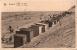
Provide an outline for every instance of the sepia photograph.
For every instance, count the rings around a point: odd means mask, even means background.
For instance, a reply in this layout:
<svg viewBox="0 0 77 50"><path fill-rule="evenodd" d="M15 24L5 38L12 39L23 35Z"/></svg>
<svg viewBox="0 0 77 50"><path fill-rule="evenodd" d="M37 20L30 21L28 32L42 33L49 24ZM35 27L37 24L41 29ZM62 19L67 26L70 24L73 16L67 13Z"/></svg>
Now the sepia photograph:
<svg viewBox="0 0 77 50"><path fill-rule="evenodd" d="M60 8L56 5L56 6L54 5L53 7L51 4L51 8L55 9L54 10L44 11L42 11L43 8L38 9L40 8L37 9L39 10L35 9L38 11L34 11L34 9L30 8L29 11L17 11L17 9L16 9L13 11L5 11L1 12L1 47L4 48L75 48L76 46L75 47L76 42L76 38L75 27L75 11L76 5L74 4L70 6L68 5L68 8L65 8L65 11L64 9L65 5L63 8L58 9ZM69 3L67 2L66 1L68 0L63 1L65 0L62 1L64 3ZM54 1L55 3L58 2L60 1L55 1L57 2ZM7 6L7 4L5 3L3 4ZM39 6L41 7L41 6L40 4ZM46 8L47 6L47 5L45 6ZM60 4L61 5L63 3ZM66 4L64 4L66 5L68 4ZM37 7L37 4L36 5ZM45 5L42 5L43 6Z"/></svg>

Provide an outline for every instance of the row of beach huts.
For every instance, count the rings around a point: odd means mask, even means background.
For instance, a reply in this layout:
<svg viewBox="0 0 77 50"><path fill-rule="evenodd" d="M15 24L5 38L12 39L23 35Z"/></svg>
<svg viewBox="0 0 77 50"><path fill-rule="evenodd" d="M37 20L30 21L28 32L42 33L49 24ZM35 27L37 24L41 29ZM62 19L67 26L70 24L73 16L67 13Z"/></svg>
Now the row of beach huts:
<svg viewBox="0 0 77 50"><path fill-rule="evenodd" d="M45 32L50 28L51 28L58 23L61 25L60 21L61 23L60 18L61 20L64 16L72 14L74 12L68 12L67 11L63 12L63 13L51 16L50 17L48 20L43 20L37 23L35 23L31 25L30 26L30 27L25 28L25 27L18 29L20 30L15 31L15 34L11 35L10 38L9 37L7 41L9 41L13 40L14 42L14 48L16 48L24 45L25 44L29 43L29 41L30 43L32 39L41 34Z"/></svg>
<svg viewBox="0 0 77 50"><path fill-rule="evenodd" d="M19 47L27 43L31 42L32 38L33 38L39 35L40 34L44 33L45 32L50 28L54 26L53 25L57 24L55 23L60 23L60 25L61 25L60 21L61 23L60 19L64 17L65 15L73 13L71 12L65 12L61 15L62 14L58 15L51 17L51 15L49 20L47 20L41 21L30 26L31 27L25 28L20 28L18 32L17 30L16 33L14 36L14 45L15 49L17 47Z"/></svg>

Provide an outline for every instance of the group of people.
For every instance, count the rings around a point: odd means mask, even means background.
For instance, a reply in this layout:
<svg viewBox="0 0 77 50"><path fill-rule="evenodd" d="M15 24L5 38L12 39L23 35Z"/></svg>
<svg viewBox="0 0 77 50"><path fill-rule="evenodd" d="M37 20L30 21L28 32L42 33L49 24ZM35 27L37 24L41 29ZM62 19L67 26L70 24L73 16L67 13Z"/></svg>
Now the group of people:
<svg viewBox="0 0 77 50"><path fill-rule="evenodd" d="M70 14L68 15L72 14L72 12L68 12L66 11L60 14L54 14L51 16L52 15L47 15L50 17L46 20L45 21L45 22L49 22L52 21L50 22L56 24L58 21L61 27L62 21L61 23L61 19L64 19L62 18L68 14Z"/></svg>

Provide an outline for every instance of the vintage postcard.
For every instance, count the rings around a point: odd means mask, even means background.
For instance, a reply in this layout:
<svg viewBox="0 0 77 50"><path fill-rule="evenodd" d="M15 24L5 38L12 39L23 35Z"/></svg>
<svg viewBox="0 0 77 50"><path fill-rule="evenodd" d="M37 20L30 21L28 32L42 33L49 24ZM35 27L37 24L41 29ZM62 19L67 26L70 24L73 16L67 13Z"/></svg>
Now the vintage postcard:
<svg viewBox="0 0 77 50"><path fill-rule="evenodd" d="M62 50L63 47L63 50L77 50L75 49L76 47L76 0L5 0L7 1L3 0L0 0L0 8L1 6L0 11L1 12L0 17L1 17L0 20L1 25L0 30L1 28L0 33L1 35L0 39L1 38L0 40L1 44L1 48L5 48L6 50L6 48L10 50L9 48L16 48L20 49L19 48L23 49L23 48L25 49L30 48L28 49L33 48L46 48L48 50L49 48L53 50Z"/></svg>

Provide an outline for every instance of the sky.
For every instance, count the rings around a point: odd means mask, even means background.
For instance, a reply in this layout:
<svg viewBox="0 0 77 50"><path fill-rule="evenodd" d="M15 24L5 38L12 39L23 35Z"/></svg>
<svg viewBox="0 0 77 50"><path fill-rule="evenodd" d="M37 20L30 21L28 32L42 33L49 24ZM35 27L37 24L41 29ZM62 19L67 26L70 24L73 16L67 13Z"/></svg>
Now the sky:
<svg viewBox="0 0 77 50"><path fill-rule="evenodd" d="M0 3L1 9L2 12L6 12L11 11L11 12L16 11L66 11L67 10L74 5L75 5L75 0L8 0L4 1L6 0L1 0L1 5ZM23 5L25 4L23 4L19 6L13 5L14 6L9 5L9 3L15 3L15 4L19 2L20 3L26 3L26 6ZM4 6L4 2L5 4L6 2L7 6Z"/></svg>

